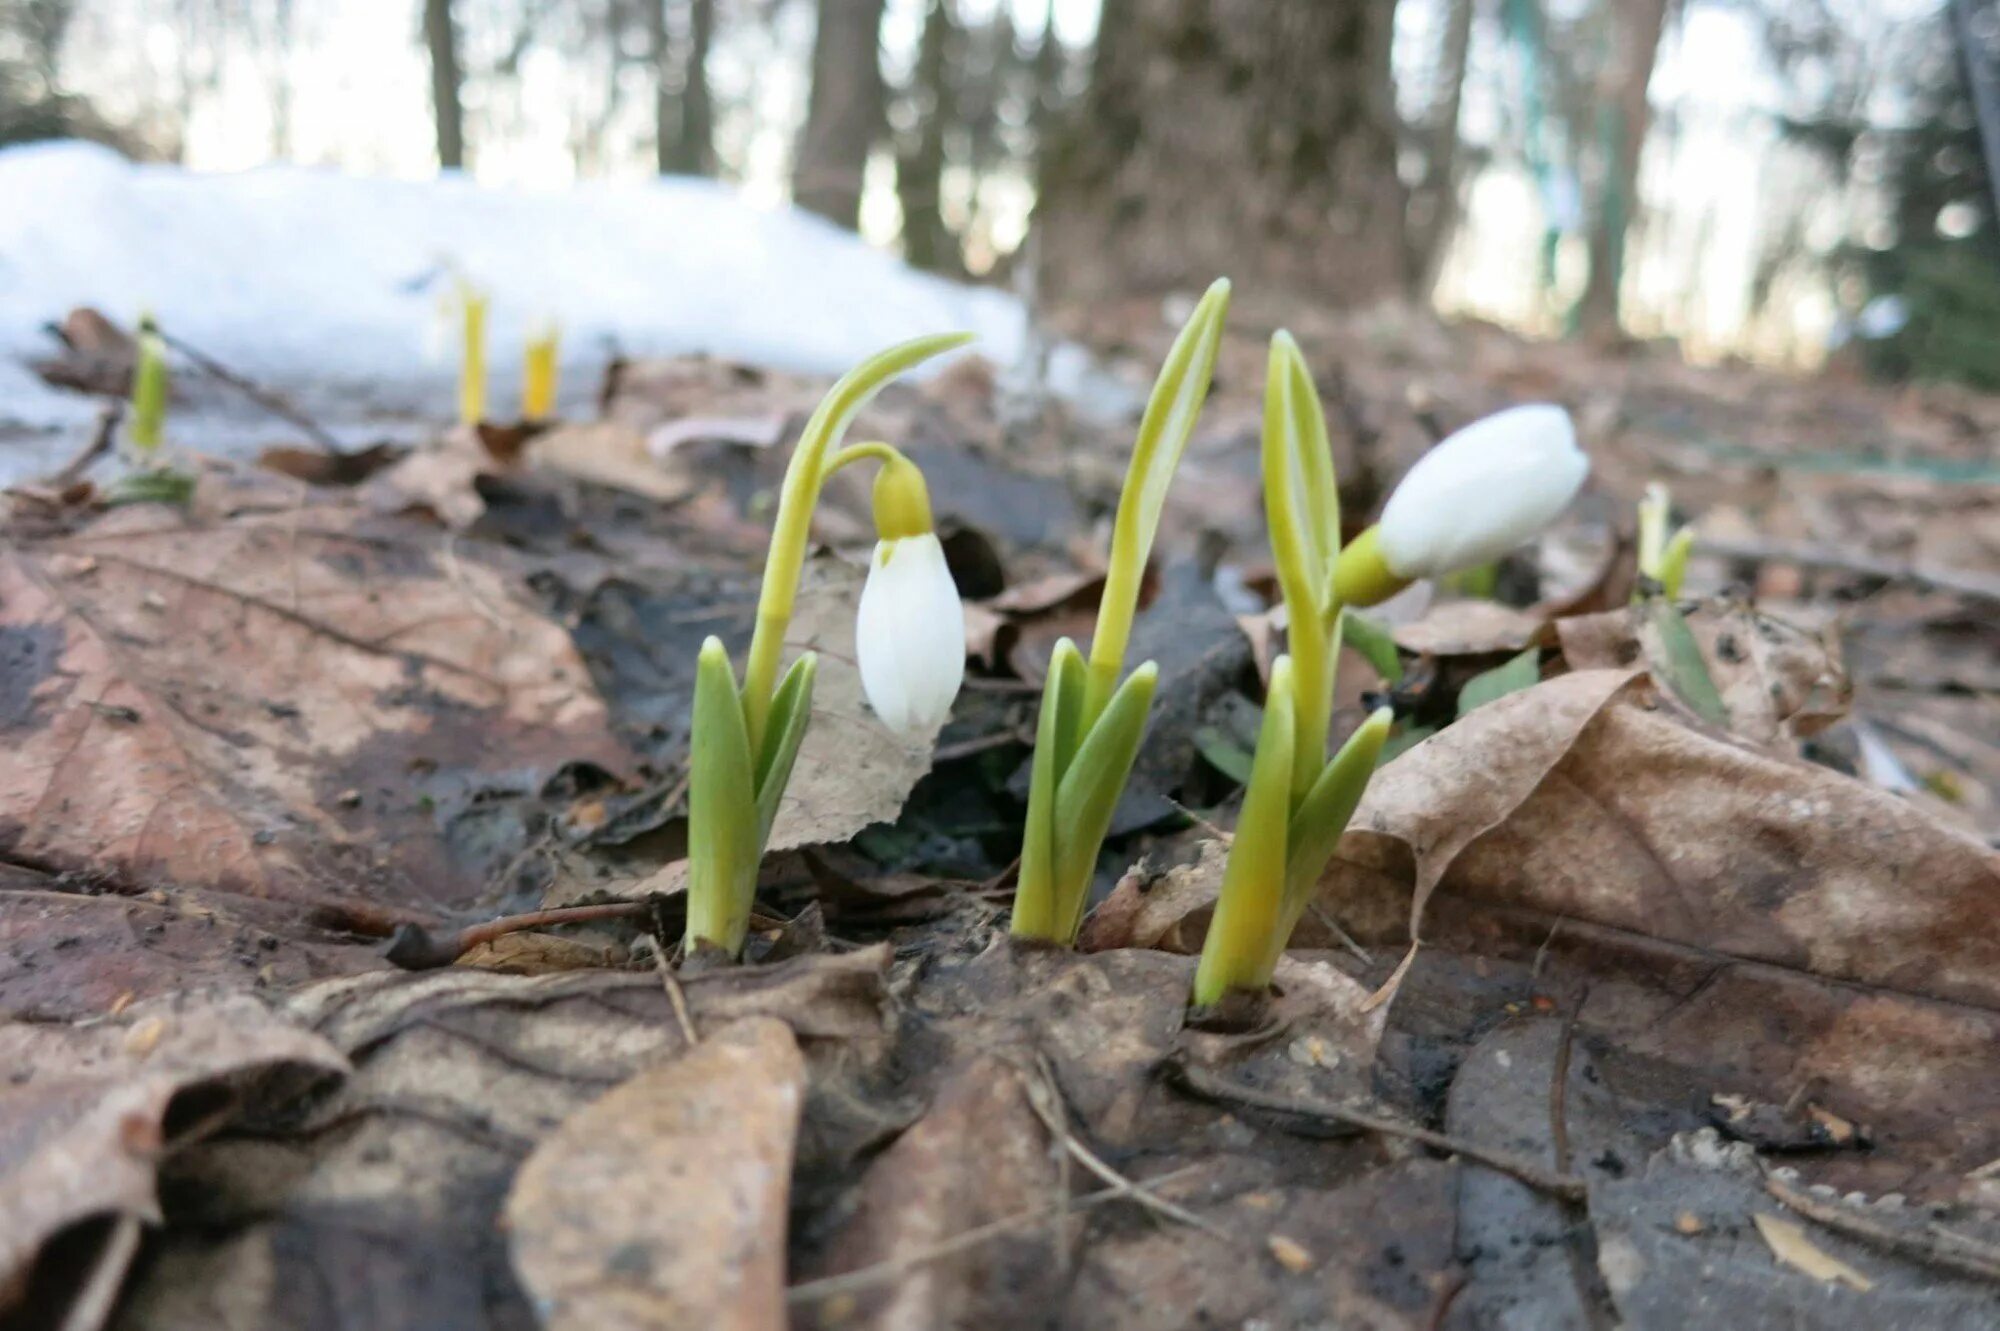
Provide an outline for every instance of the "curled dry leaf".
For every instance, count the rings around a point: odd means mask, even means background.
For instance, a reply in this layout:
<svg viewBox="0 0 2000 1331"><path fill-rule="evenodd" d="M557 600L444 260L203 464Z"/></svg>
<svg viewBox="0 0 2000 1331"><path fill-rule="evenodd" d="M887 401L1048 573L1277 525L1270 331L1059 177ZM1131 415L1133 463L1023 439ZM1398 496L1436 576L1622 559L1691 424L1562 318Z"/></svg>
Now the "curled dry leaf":
<svg viewBox="0 0 2000 1331"><path fill-rule="evenodd" d="M1874 1282L1847 1263L1829 1254L1815 1244L1797 1223L1760 1211L1753 1216L1758 1231L1770 1247L1774 1258L1820 1281L1838 1281L1864 1294L1874 1288Z"/></svg>
<svg viewBox="0 0 2000 1331"><path fill-rule="evenodd" d="M36 1317L55 1325L84 1280L96 1275L115 1285L133 1247L112 1242L111 1219L121 1217L152 1224L161 1220L155 1179L163 1161L245 1113L269 1110L322 1078L343 1073L347 1064L329 1044L247 998L214 1003L163 1001L130 1007L117 1021L78 1027L19 1023L0 1027L0 1064L9 1074L0 1087L0 1321L30 1300ZM73 1251L59 1269L36 1272L36 1257L61 1235Z"/></svg>
<svg viewBox="0 0 2000 1331"><path fill-rule="evenodd" d="M698 487L692 479L662 466L658 456L649 450L647 438L630 426L614 420L561 424L534 438L525 455L530 469L553 472L578 480L615 487L665 504L688 497Z"/></svg>
<svg viewBox="0 0 2000 1331"><path fill-rule="evenodd" d="M563 630L531 610L508 578L458 555L433 532L407 523L370 521L334 501L277 513L250 512L204 526L157 506L117 511L72 537L0 551L0 634L15 646L0 728L12 757L0 772L0 846L39 867L89 872L133 889L182 885L317 904L366 898L354 916L469 900L518 847L491 844L492 810L473 806L498 794L534 798L542 776L573 760L626 764L585 668Z"/></svg>
<svg viewBox="0 0 2000 1331"><path fill-rule="evenodd" d="M787 1208L795 1137L805 1089L805 1066L790 1028L773 1018L751 1018L713 1033L677 1059L641 1072L567 1119L532 1152L515 1179L504 1213L514 1265L550 1331L642 1331L713 1328L717 1331L781 1331L786 1325L784 1291Z"/></svg>
<svg viewBox="0 0 2000 1331"><path fill-rule="evenodd" d="M1827 979L1877 985L1948 1001L2000 1007L2000 932L1991 927L1991 903L2000 892L2000 856L1895 798L1831 770L1774 755L1690 725L1614 671L1568 675L1500 700L1426 742L1377 775L1334 870L1336 893L1345 864L1388 868L1383 842L1397 843L1415 860L1416 918L1440 881L1458 896L1549 911L1573 919L1803 970Z"/></svg>

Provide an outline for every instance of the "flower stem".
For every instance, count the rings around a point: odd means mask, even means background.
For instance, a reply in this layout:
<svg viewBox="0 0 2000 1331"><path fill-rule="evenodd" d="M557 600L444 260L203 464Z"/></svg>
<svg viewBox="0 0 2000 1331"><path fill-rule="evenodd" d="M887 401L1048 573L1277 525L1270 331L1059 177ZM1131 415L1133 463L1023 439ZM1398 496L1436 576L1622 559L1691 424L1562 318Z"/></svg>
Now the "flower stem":
<svg viewBox="0 0 2000 1331"><path fill-rule="evenodd" d="M828 471L825 460L857 413L891 378L934 356L972 340L969 334L944 334L915 339L892 347L858 366L834 385L808 422L785 473L765 569L742 690L749 744L754 752L762 742L779 673L785 635L791 619L810 534L811 517Z"/></svg>

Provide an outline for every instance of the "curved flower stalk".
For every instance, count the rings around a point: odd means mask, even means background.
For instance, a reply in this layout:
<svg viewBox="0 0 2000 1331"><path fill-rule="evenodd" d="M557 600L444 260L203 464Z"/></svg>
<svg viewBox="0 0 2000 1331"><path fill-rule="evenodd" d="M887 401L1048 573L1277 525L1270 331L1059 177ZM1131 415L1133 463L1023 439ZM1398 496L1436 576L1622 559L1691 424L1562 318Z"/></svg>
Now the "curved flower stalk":
<svg viewBox="0 0 2000 1331"><path fill-rule="evenodd" d="M919 468L885 442L838 447L853 417L892 377L971 340L965 334L918 338L886 350L850 372L832 388L807 424L784 478L744 679L739 689L725 646L714 636L704 642L697 667L690 758L687 947L738 955L746 937L758 866L806 729L818 659L810 652L797 659L779 680L778 667L804 564L812 513L828 475L851 463L869 459L881 464L873 495L878 542L857 620L857 645L865 691L887 722L904 729L933 724L949 707L963 672L962 612L948 578L932 526L927 490ZM945 636L934 621L955 617L948 662L941 646Z"/></svg>
<svg viewBox="0 0 2000 1331"><path fill-rule="evenodd" d="M1281 331L1273 337L1268 367L1261 457L1268 525L1289 623L1289 654L1274 662L1253 765L1216 909L1196 973L1192 998L1199 1007L1216 1004L1233 992L1262 993L1369 782L1394 719L1387 707L1374 712L1329 760L1326 753L1344 604L1379 602L1410 581L1488 562L1539 531L1573 496L1587 468L1565 416L1558 408L1519 408L1470 427L1426 455L1389 500L1382 522L1342 549L1336 492L1322 410L1308 367L1291 336Z"/></svg>
<svg viewBox="0 0 2000 1331"><path fill-rule="evenodd" d="M133 452L144 459L157 454L164 441L164 426L170 390L164 340L150 315L143 315L138 323L137 356L131 393L131 419L127 439Z"/></svg>
<svg viewBox="0 0 2000 1331"><path fill-rule="evenodd" d="M1669 601L1679 599L1695 535L1692 526L1683 527L1669 535L1671 496L1665 485L1656 482L1648 485L1638 509L1638 570L1642 578ZM1649 588L1644 585L1634 593L1634 601L1642 599Z"/></svg>
<svg viewBox="0 0 2000 1331"><path fill-rule="evenodd" d="M1447 438L1419 459L1390 497L1380 522L1357 536L1341 554L1335 577L1337 596L1349 606L1375 605L1413 582L1493 561L1536 535L1567 507L1588 474L1588 460L1578 447L1568 412L1549 403L1511 408L1477 421Z"/></svg>
<svg viewBox="0 0 2000 1331"><path fill-rule="evenodd" d="M1088 662L1068 638L1058 643L1044 686L1011 932L1015 937L1069 944L1076 938L1102 841L1137 754L1157 679L1157 667L1149 661L1120 682L1141 583L1167 490L1209 389L1230 294L1229 282L1221 278L1210 286L1171 348L1142 418L1115 520L1110 561Z"/></svg>

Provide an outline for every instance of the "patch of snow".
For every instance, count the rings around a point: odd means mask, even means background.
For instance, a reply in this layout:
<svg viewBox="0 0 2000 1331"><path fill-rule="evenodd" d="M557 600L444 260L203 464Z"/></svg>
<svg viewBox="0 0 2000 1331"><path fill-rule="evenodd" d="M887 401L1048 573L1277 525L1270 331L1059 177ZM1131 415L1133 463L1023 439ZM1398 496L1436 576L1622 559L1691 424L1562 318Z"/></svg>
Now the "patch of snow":
<svg viewBox="0 0 2000 1331"><path fill-rule="evenodd" d="M889 344L920 334L964 328L978 335L977 351L1004 367L1022 355L1025 315L1015 297L918 273L853 234L799 211L756 208L725 184L689 178L591 182L560 191L484 188L455 173L428 183L362 178L289 165L221 175L130 163L101 146L61 141L0 151L0 423L39 429L69 429L92 414L84 400L44 389L18 366L19 358L53 349L41 328L77 305L93 305L123 325L150 309L166 328L240 372L285 390L365 385L376 402L405 403L419 388L438 416L450 415L449 370L424 354L446 274L455 268L491 294L488 352L500 403L528 332L549 317L562 324L568 389L611 354L707 353L779 369L835 374Z"/></svg>

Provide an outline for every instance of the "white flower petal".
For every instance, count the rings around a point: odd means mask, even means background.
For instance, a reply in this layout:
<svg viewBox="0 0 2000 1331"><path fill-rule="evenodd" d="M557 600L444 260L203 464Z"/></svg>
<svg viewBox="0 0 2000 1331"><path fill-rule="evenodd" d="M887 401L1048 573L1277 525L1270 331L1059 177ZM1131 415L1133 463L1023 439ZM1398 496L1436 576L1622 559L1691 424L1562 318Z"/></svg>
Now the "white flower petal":
<svg viewBox="0 0 2000 1331"><path fill-rule="evenodd" d="M965 660L964 612L938 539L933 532L877 543L860 601L856 633L857 658L864 691L871 706L890 728L907 737L932 733L946 719L963 679Z"/></svg>
<svg viewBox="0 0 2000 1331"><path fill-rule="evenodd" d="M1380 549L1390 569L1402 578L1433 577L1490 562L1533 537L1563 511L1581 487L1590 463L1578 447L1569 414L1557 405L1537 404L1512 408L1477 421L1447 438L1421 458L1390 497L1381 521Z"/></svg>

